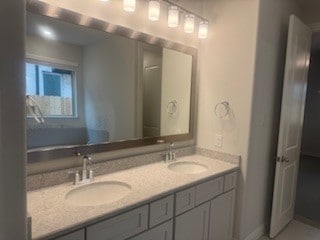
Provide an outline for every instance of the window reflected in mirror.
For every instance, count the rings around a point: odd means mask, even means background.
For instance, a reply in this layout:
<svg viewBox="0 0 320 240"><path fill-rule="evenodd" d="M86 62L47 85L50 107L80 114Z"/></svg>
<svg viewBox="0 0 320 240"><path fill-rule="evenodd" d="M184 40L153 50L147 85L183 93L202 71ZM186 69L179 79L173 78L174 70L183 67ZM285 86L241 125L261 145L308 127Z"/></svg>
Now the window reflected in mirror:
<svg viewBox="0 0 320 240"><path fill-rule="evenodd" d="M69 117L76 116L74 109L75 104L73 94L74 96L74 79L75 73L70 70L59 68L53 66L48 64L46 65L27 62L25 67L26 69L26 95L31 96L35 101L41 110L43 115L46 117L54 116L52 117ZM30 114L27 116L31 116Z"/></svg>

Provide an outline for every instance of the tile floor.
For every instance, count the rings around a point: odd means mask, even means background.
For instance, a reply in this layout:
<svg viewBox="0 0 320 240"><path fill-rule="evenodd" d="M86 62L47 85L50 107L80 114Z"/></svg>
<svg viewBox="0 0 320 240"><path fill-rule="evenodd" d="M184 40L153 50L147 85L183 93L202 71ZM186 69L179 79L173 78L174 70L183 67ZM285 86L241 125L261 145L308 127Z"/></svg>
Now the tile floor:
<svg viewBox="0 0 320 240"><path fill-rule="evenodd" d="M298 221L294 220L273 240L320 240L320 229L314 227ZM258 240L269 240L269 238L267 237L262 237L262 238Z"/></svg>

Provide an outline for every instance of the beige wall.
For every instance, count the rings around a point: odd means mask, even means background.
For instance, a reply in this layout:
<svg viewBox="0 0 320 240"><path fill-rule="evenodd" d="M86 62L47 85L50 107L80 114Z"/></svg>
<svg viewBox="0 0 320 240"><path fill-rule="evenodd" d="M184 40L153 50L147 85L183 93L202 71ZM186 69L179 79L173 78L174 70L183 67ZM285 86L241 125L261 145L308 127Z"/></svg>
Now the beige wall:
<svg viewBox="0 0 320 240"><path fill-rule="evenodd" d="M259 0L241 0L237 1L227 0L217 0L215 1L205 1L204 14L209 17L211 24L209 38L202 42L200 50L200 73L199 96L198 131L197 143L200 147L241 155L242 159L240 172L236 212L235 234L238 239L244 239L249 232L244 233L245 224L243 216L248 213L244 203L246 181L247 177L249 140L250 134L252 100L255 69L255 62L256 46L259 6ZM216 104L224 100L229 101L232 111L232 115L225 119L220 119L215 116L214 109ZM222 148L215 148L214 143L215 133L224 135L223 144ZM248 226L252 232L256 226ZM258 218L253 218L258 223L262 221Z"/></svg>
<svg viewBox="0 0 320 240"><path fill-rule="evenodd" d="M316 0L311 1L309 0L310 3L308 5L308 2L303 2L306 0L301 0L299 1L303 3L302 6L302 13L303 21L307 24L320 24L320 17L319 13L320 9L320 1Z"/></svg>
<svg viewBox="0 0 320 240"><path fill-rule="evenodd" d="M198 131L198 145L205 148L222 151L234 154L240 154L243 156L247 155L248 130L250 123L251 100L254 70L254 62L257 30L258 10L258 1L246 0L235 1L227 0L217 0L215 1L206 1L204 9L205 16L208 16L211 23L209 31L209 38L202 41L200 49L200 69L199 100ZM215 105L224 100L229 101L235 118L223 120L218 119L214 113L214 109ZM222 133L224 136L224 143L222 148L214 148L214 137L215 133Z"/></svg>

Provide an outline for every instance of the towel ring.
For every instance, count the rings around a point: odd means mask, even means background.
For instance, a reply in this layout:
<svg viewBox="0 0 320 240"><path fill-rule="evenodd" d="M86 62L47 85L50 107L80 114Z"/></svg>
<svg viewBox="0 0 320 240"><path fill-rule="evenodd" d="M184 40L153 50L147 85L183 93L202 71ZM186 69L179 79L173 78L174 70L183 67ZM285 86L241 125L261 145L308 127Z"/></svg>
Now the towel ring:
<svg viewBox="0 0 320 240"><path fill-rule="evenodd" d="M229 102L225 101L221 102L217 104L216 105L214 110L215 112L215 114L218 118L222 118L221 119L227 116L228 115L229 115L231 108L230 110L230 106Z"/></svg>
<svg viewBox="0 0 320 240"><path fill-rule="evenodd" d="M167 105L167 111L170 115L174 115L177 111L178 107L178 102L175 100L170 101Z"/></svg>

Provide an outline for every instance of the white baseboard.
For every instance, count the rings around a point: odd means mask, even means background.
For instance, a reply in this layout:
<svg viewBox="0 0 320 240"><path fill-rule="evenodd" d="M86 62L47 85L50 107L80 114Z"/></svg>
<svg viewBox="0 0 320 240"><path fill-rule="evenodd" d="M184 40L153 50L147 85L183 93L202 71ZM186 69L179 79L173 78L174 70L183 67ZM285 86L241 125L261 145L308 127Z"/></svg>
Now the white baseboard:
<svg viewBox="0 0 320 240"><path fill-rule="evenodd" d="M266 227L264 224L262 225L257 228L246 237L245 240L257 240L261 238L261 237L265 235L266 231Z"/></svg>

